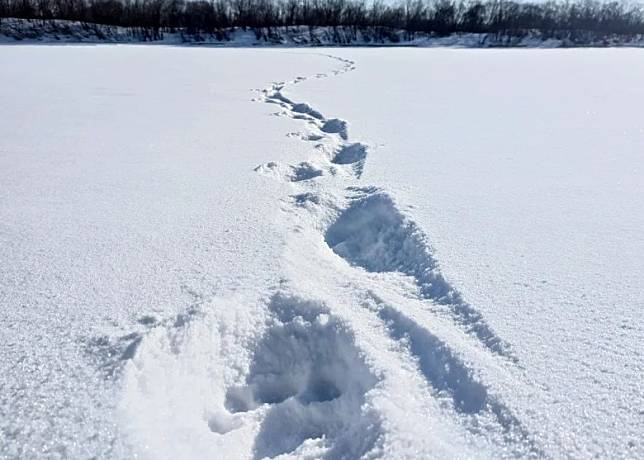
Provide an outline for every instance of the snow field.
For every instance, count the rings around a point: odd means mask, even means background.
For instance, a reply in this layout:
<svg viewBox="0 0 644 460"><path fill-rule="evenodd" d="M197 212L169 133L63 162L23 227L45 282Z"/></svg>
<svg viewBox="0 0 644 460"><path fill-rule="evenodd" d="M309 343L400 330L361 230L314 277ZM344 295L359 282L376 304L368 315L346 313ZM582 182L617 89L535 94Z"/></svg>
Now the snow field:
<svg viewBox="0 0 644 460"><path fill-rule="evenodd" d="M637 457L642 456L641 328L642 278L641 138L637 112L642 95L637 50L332 50L228 50L130 46L106 47L27 47L0 48L0 97L0 270L1 332L7 339L0 355L0 457L196 458L259 459Z"/></svg>
<svg viewBox="0 0 644 460"><path fill-rule="evenodd" d="M641 311L644 304L641 255L644 251L644 208L640 204L644 189L641 179L643 139L637 108L643 104L641 52L637 49L505 50L403 49L396 53L380 49L364 50L337 50L336 55L357 61L357 70L336 79L306 81L297 87L297 96L323 113L333 113L351 121L351 136L369 141L371 149L361 181L380 186L428 238L442 274L503 341L509 343L512 355L536 389L535 399L512 402L520 385L509 386L502 396L528 430L552 456L630 458L642 456L643 396L640 376L644 368L641 346L644 335Z"/></svg>
<svg viewBox="0 0 644 460"><path fill-rule="evenodd" d="M276 115L297 121L303 130L288 135L312 144L309 160L293 165L270 161L254 168L268 180L291 183L294 191L280 202L280 217L288 224L279 285L268 298L235 300L233 305L215 298L200 310L215 323L203 328L202 322L151 339L126 368L124 414L151 458L172 457L174 448L189 448L190 456L207 458L215 450L227 458L394 458L541 455L540 448L504 400L497 385L520 382L526 398L531 397L530 385L524 382L507 345L497 337L474 308L462 300L457 291L444 280L421 230L399 210L389 195L375 187L362 185L359 180L368 157L369 146L351 139L347 121L325 117L309 104L295 102L285 91L307 79L302 76L288 83L278 82L262 92L258 100L277 106ZM197 383L211 390L200 392L188 415L182 406L180 415L158 413L155 408L179 407L197 367ZM353 61L341 59L342 68L332 73L338 76L355 69ZM159 354L178 354L159 369ZM191 345L173 352L171 344L178 340ZM214 334L216 338L205 340L199 334ZM186 426L178 422L187 418L194 421ZM311 78L322 79L328 76L320 73ZM190 443L177 443L177 435ZM176 395L170 404L165 398Z"/></svg>
<svg viewBox="0 0 644 460"><path fill-rule="evenodd" d="M262 292L275 283L283 231L274 219L275 199L290 187L277 181L264 181L252 169L274 151L282 161L294 161L306 153L298 140L283 137L291 127L285 119L270 116L270 106L249 101L266 82L282 78L297 66L310 73L331 71L334 63L314 55L273 54L272 50L216 50L197 47L86 46L0 46L0 307L0 337L0 457L132 458L132 452L116 416L124 362L145 345L147 334L175 323L176 318L186 318L212 295L241 289Z"/></svg>

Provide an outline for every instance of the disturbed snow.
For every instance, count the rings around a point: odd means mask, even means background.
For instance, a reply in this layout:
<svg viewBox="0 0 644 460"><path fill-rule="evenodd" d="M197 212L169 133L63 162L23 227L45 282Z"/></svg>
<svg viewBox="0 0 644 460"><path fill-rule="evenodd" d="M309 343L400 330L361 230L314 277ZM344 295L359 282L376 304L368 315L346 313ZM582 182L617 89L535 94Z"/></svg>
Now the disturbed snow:
<svg viewBox="0 0 644 460"><path fill-rule="evenodd" d="M558 347L559 333L548 334L549 320L534 311L541 340L506 308L495 308L466 279L476 274L456 275L450 264L466 268L467 260L448 257L468 218L454 219L454 228L435 217L448 205L467 206L454 191L472 160L470 150L446 163L426 144L426 126L434 126L461 149L459 121L428 110L425 101L443 109L456 101L455 114L473 105L439 86L460 66L477 61L485 71L506 71L496 54L457 55L458 51L338 51L326 56L304 52L119 47L52 49L70 65L47 79L26 72L40 59L55 59L43 49L2 50L4 57L19 62L8 77L38 91L23 100L16 93L0 93L9 126L2 126L4 171L2 252L9 264L2 270L4 322L10 345L2 355L2 384L14 398L2 401L4 453L27 455L30 448L61 455L163 458L412 458L580 456L586 454L638 455L643 448L634 434L642 421L641 397L631 371L612 369L622 380L611 379L614 391L626 395L635 409L624 409L610 400L601 403L627 419L632 428L602 427L596 440L580 421L560 411L587 404L595 388L573 361L557 362L569 355L593 365L593 347ZM587 336L568 322L586 306L582 303L570 314L562 301L549 307L573 341ZM623 343L636 349L624 364L641 371L642 362L636 345L642 329L632 321ZM42 143L29 140L15 128L30 127L35 112L50 130ZM548 375L541 363L545 358L570 368L572 376ZM251 105L247 89L262 81L275 81L257 92ZM525 298L525 289L518 285L503 300ZM559 383L575 383L583 389L565 393ZM74 62L92 53L93 69ZM257 65L273 66L272 74L254 71ZM427 184L433 181L445 187L443 196ZM594 426L604 421L588 408ZM495 272L503 276L508 254ZM597 337L614 331L594 327ZM412 69L413 85L402 83ZM642 298L632 297L632 313ZM428 75L437 80L425 91ZM285 80L289 67L299 71ZM53 108L41 108L43 96ZM481 149L493 161L495 151ZM629 225L641 223L636 212ZM501 136L488 142L500 146Z"/></svg>
<svg viewBox="0 0 644 460"><path fill-rule="evenodd" d="M644 92L639 82L644 74L640 50L593 49L573 50L398 50L373 50L339 50L334 54L356 60L357 70L337 79L305 82L297 87L297 95L323 113L333 113L351 121L351 133L372 143L362 181L383 187L404 205L403 213L427 234L443 277L510 348L529 380L540 389L529 402L518 402L517 417L546 453L555 456L643 457L644 397L642 387L644 328L641 316L644 305L644 255L643 158L644 140L638 107L644 103ZM518 383L503 393L503 399L515 399Z"/></svg>

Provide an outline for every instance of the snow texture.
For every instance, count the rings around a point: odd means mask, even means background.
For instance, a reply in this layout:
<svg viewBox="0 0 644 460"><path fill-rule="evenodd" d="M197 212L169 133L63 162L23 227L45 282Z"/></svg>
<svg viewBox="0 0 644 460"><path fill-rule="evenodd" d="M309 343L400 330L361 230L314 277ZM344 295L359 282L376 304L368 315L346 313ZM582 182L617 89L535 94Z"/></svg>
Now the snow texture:
<svg viewBox="0 0 644 460"><path fill-rule="evenodd" d="M641 329L643 229L644 217L640 206L641 131L627 101L644 101L638 80L644 69L619 70L639 56L639 50L571 52L430 50L336 50L331 54L307 51L65 46L0 48L0 60L7 62L0 93L2 183L0 212L2 332L8 339L0 355L2 398L1 454L10 457L36 456L142 458L310 459L523 458L608 456L642 457ZM591 64L597 73L588 84L560 75L559 87L541 82L556 63L575 75ZM585 232L593 235L577 241L557 239ZM612 250L589 257L587 246ZM605 128L590 133L588 123ZM478 75L492 75L481 86Z"/></svg>
<svg viewBox="0 0 644 460"><path fill-rule="evenodd" d="M644 188L641 178L643 141L638 111L644 96L639 80L644 73L640 50L424 50L402 49L395 53L388 50L339 50L333 54L357 61L357 70L335 80L305 82L297 87L298 95L318 109L351 120L351 134L373 144L361 180L385 188L403 217L387 218L388 231L373 232L370 239L379 241L379 266L372 263L364 240L353 237L344 253L350 262L376 272L393 268L418 278L416 257L397 258L383 245L397 232L390 225L422 230L441 275L463 301L470 306L508 349L529 380L539 389L531 400L520 401L517 383L502 393L507 407L518 406L517 418L549 457L643 457L644 401L641 389L643 326L640 318L644 299L642 255L644 251L644 208L640 203ZM385 205L381 198L371 202L360 199L353 204L353 214L368 206L381 210ZM374 215L367 214L369 229L385 227L373 224Z"/></svg>

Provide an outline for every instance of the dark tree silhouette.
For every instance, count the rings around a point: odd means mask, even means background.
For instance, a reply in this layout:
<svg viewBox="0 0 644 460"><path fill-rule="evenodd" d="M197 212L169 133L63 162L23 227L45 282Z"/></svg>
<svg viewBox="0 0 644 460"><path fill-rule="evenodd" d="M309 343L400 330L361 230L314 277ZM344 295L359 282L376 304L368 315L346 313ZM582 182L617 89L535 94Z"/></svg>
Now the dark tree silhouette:
<svg viewBox="0 0 644 460"><path fill-rule="evenodd" d="M517 37L533 34L546 38L565 38L582 42L618 35L629 36L644 34L644 13L641 5L588 0L535 3L499 0L403 0L397 4L386 4L381 0L373 0L368 3L364 0L0 0L0 18L20 18L32 20L47 20L56 19L76 21L83 23L128 27L151 39L161 38L164 31L179 32L191 35L214 34L225 38L227 29L235 27L255 30L258 37L271 38L278 27L308 26L312 28L324 26L332 29L338 42L355 39L359 30L366 36L377 40L398 38L393 32L403 30L409 39L419 32L435 35L449 35L455 33L472 33L491 34L501 37Z"/></svg>

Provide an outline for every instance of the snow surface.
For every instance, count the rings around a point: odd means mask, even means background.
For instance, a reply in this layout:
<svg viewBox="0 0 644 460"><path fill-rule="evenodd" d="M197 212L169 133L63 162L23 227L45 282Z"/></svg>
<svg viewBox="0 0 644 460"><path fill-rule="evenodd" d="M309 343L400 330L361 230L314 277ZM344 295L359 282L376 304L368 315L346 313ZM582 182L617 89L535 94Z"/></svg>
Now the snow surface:
<svg viewBox="0 0 644 460"><path fill-rule="evenodd" d="M271 106L250 101L267 82L293 76L293 72L314 73L333 70L335 61L312 54L297 55L267 51L131 46L0 46L0 338L0 456L25 458L42 455L78 458L101 457L130 457L113 412L120 391L114 381L125 358L132 357L145 332L187 315L216 293L238 290L263 292L278 281L277 266L284 233L275 219L276 197L289 192L290 185L262 179L252 168L270 156L293 162L307 154L306 146L283 135L292 127L288 120L270 116Z"/></svg>
<svg viewBox="0 0 644 460"><path fill-rule="evenodd" d="M644 422L644 327L641 317L644 306L644 208L643 204L644 138L640 109L644 101L642 52L637 50L400 50L393 52L386 50L339 50L336 54L356 60L356 71L333 80L307 82L297 87L298 99L306 100L323 113L333 113L351 121L351 135L373 143L361 181L382 187L404 206L405 214L426 232L445 278L510 346L527 378L540 389L532 400L519 406L517 416L548 454L555 456L643 457ZM514 389L503 393L503 398L514 399ZM401 260L399 271L409 272Z"/></svg>
<svg viewBox="0 0 644 460"><path fill-rule="evenodd" d="M644 417L642 382L644 211L641 205L642 128L637 116L644 99L640 50L523 51L388 49L266 50L128 46L0 47L0 326L4 343L0 357L0 457L217 458L357 458L644 457Z"/></svg>

